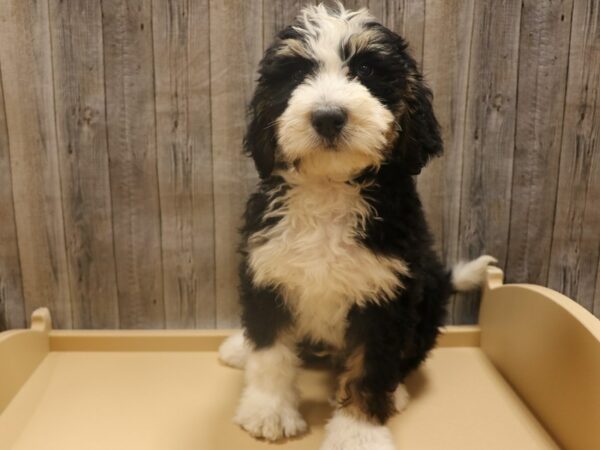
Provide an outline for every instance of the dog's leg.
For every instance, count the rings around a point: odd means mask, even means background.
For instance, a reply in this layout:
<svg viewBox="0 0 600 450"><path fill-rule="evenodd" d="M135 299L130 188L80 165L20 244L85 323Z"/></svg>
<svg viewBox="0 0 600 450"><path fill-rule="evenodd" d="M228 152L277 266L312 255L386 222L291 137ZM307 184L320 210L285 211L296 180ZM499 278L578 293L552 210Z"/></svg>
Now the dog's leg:
<svg viewBox="0 0 600 450"><path fill-rule="evenodd" d="M271 346L251 351L248 357L245 371L246 385L240 401L234 421L254 436L274 440L284 437L291 437L306 431L306 424L297 409L298 401L298 395L295 386L297 368L300 362L292 346L288 343L279 340Z"/></svg>
<svg viewBox="0 0 600 450"><path fill-rule="evenodd" d="M286 330L291 327L291 315L276 288L255 286L251 273L243 260L241 276L242 323L245 329L245 335L234 338L222 348L221 357L230 349L236 358L227 358L228 362L241 363L245 358L245 376L246 384L234 420L252 435L272 440L296 435L306 430L306 424L297 410L298 397L295 386L297 368L300 362L295 350L295 344ZM246 355L245 349L249 350Z"/></svg>
<svg viewBox="0 0 600 450"><path fill-rule="evenodd" d="M338 406L326 428L326 436L320 450L395 450L389 429L384 425L388 418L396 412L395 404L397 399L395 394L386 390L366 378L364 346L360 346L350 353L345 362L345 368L338 381L338 388L336 394L336 402ZM400 395L404 408L407 399L400 388Z"/></svg>

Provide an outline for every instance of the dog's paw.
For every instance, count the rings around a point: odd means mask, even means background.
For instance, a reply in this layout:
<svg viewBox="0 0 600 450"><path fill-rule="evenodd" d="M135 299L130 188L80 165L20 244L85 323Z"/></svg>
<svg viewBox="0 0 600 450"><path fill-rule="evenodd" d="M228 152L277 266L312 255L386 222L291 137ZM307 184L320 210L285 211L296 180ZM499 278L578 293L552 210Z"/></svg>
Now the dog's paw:
<svg viewBox="0 0 600 450"><path fill-rule="evenodd" d="M402 412L407 406L410 400L410 396L404 384L399 384L394 394L394 401L395 407L398 412Z"/></svg>
<svg viewBox="0 0 600 450"><path fill-rule="evenodd" d="M239 368L244 368L248 357L251 351L251 348L244 335L244 331L239 331L227 338L219 347L219 359L224 363L232 367Z"/></svg>
<svg viewBox="0 0 600 450"><path fill-rule="evenodd" d="M387 427L381 425L377 425L346 415L342 411L337 411L326 427L326 436L320 450L395 450L390 431Z"/></svg>
<svg viewBox="0 0 600 450"><path fill-rule="evenodd" d="M286 437L292 437L300 434L306 431L307 425L295 405L288 401L272 394L252 390L251 392L246 391L243 396L235 416L234 421L253 436L259 438L264 438L268 440L273 441Z"/></svg>

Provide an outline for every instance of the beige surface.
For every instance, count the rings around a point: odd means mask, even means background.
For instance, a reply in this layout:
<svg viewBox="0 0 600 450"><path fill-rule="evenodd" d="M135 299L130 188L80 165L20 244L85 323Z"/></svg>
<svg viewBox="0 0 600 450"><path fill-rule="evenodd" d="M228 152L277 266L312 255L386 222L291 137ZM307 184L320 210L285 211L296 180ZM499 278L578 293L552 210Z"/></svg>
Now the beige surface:
<svg viewBox="0 0 600 450"><path fill-rule="evenodd" d="M50 316L46 308L35 312L32 319L32 326L30 330L17 330L0 333L0 420L2 416L1 413L46 356L49 350L49 341L48 336L51 326ZM0 433L0 443L3 437Z"/></svg>
<svg viewBox="0 0 600 450"><path fill-rule="evenodd" d="M114 449L175 450L208 449L220 450L274 448L273 446L253 439L230 422L242 385L242 372L219 365L215 352L51 352L0 418L0 449L29 450ZM528 411L477 348L443 348L436 351L424 368L412 377L408 387L414 398L406 412L392 421L391 426L400 449L540 449L557 448ZM311 427L310 434L287 443L286 449L316 449L322 438L322 426L331 412L327 402L329 387L327 372L303 372L300 383L303 396L302 410ZM429 431L432 423L435 432Z"/></svg>
<svg viewBox="0 0 600 450"><path fill-rule="evenodd" d="M323 438L323 426L332 410L327 401L333 383L328 372L303 370L299 381L303 399L301 409L311 428L306 436L272 445L252 438L230 422L243 384L241 371L222 366L217 360L216 350L227 331L52 331L47 310L35 313L31 330L0 333L0 450L79 450L83 449L140 450L249 450L265 448L316 449ZM481 327L447 327L427 363L406 382L412 398L407 410L389 423L399 449L523 450L559 448L550 435L558 438L565 448L589 450L600 448L597 426L600 421L600 322L572 301L548 289L524 285L502 286L500 270L490 269L483 301Z"/></svg>
<svg viewBox="0 0 600 450"><path fill-rule="evenodd" d="M535 285L511 285L501 286L501 273L497 268L489 278L488 283L492 289L485 294L481 312L481 345L484 352L561 444L566 448L583 450L600 449L600 322L581 306L555 291Z"/></svg>

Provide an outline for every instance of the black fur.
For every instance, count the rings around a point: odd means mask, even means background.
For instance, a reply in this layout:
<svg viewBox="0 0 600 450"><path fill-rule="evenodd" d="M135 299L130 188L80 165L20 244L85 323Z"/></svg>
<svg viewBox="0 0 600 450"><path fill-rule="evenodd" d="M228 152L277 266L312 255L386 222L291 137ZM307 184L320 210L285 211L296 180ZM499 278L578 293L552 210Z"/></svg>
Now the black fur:
<svg viewBox="0 0 600 450"><path fill-rule="evenodd" d="M433 112L432 103L432 94L428 87L422 82L421 75L416 74L417 81L414 85L414 91L406 99L407 110L402 116L400 124L401 132L394 149L394 154L400 163L400 167L412 175L417 175L432 157L441 155L443 147L438 123Z"/></svg>
<svg viewBox="0 0 600 450"><path fill-rule="evenodd" d="M246 154L252 157L260 177L265 178L271 174L276 164L276 150L275 121L286 109L290 95L298 85L316 66L316 62L301 57L291 56L278 56L277 52L281 47L281 39L298 38L298 33L289 27L279 33L277 40L267 49L259 67L259 76L254 96L249 107L249 124L244 142Z"/></svg>
<svg viewBox="0 0 600 450"><path fill-rule="evenodd" d="M244 217L244 225L241 231L242 241L240 252L242 256L240 267L240 297L242 301L242 325L257 349L266 347L272 344L281 330L291 324L292 318L277 289L266 289L255 286L247 262L248 253L246 247L248 238L253 234L263 229L275 225L278 219L273 218L265 219L263 217L269 202L269 197L267 193L277 187L281 188L280 195L284 194L286 190L283 179L279 177L272 177L261 182L259 188L248 200Z"/></svg>
<svg viewBox="0 0 600 450"><path fill-rule="evenodd" d="M418 175L429 159L442 153L442 143L439 125L433 112L431 91L425 84L414 60L408 51L407 44L404 39L379 24L373 23L368 26L377 31L379 36L378 42L389 50L382 52L358 52L348 63L353 74L358 73L358 67L366 63L373 68L373 74L361 78L362 83L385 105L393 111L402 111L399 120L399 137L394 145L392 155L399 169L413 175Z"/></svg>
<svg viewBox="0 0 600 450"><path fill-rule="evenodd" d="M439 127L432 110L430 90L425 86L414 61L406 51L406 43L397 35L377 24L369 24L381 31L381 41L388 49L384 54L364 53L355 55L349 63L352 76L359 76L360 68L366 61L373 69L373 73L365 72L361 81L385 106L398 115L399 136L391 145L390 156L379 170L368 169L353 182L373 181L362 193L377 213L368 223L361 243L376 254L402 258L410 268L410 276L403 279L404 288L390 301L353 308L349 314L345 349L339 357L344 357L360 346L364 346L364 373L356 382L358 391L368 398L367 415L377 422L385 422L394 412L391 394L400 382L423 361L434 344L444 319L447 300L452 290L449 272L444 269L432 248L432 241L412 175L418 173L430 158L441 153L442 149ZM277 143L273 123L285 110L289 97L299 82L292 74L307 75L316 63L300 58L286 60L277 54L279 39L266 53L261 65L257 89L250 106L250 122L245 142L246 152L252 156L262 180L258 190L248 202L242 234L241 299L243 308L242 321L248 337L259 349L271 345L280 331L293 323L292 315L283 302L277 288L257 288L248 269L246 241L253 233L274 225L274 219L265 219L264 215L271 198L268 193L280 186L279 196L285 192L285 180L270 175L277 164ZM279 37L294 37L294 29L287 29Z"/></svg>
<svg viewBox="0 0 600 450"><path fill-rule="evenodd" d="M432 248L432 239L426 223L413 178L408 174L400 172L395 165L386 165L377 174L366 174L376 182L364 194L383 220L372 219L368 224L363 244L378 254L400 257L409 264L411 275L403 278L404 288L394 300L379 305L371 303L364 308L355 308L350 312L347 339L349 351L360 344L365 346L365 371L361 389L370 392L370 414L383 424L393 413L389 396L400 382L425 359L429 351L435 344L439 328L444 322L447 300L452 292L450 273L443 266Z"/></svg>

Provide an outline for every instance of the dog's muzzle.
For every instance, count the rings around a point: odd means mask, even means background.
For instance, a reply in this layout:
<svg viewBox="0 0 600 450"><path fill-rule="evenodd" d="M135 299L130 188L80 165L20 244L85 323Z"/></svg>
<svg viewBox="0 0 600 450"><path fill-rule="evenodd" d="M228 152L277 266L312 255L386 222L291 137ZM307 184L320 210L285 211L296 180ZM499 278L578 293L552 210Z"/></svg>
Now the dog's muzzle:
<svg viewBox="0 0 600 450"><path fill-rule="evenodd" d="M318 108L312 112L311 119L311 123L313 127L319 135L331 143L336 139L343 129L347 121L347 113L343 108L335 106L324 106Z"/></svg>

